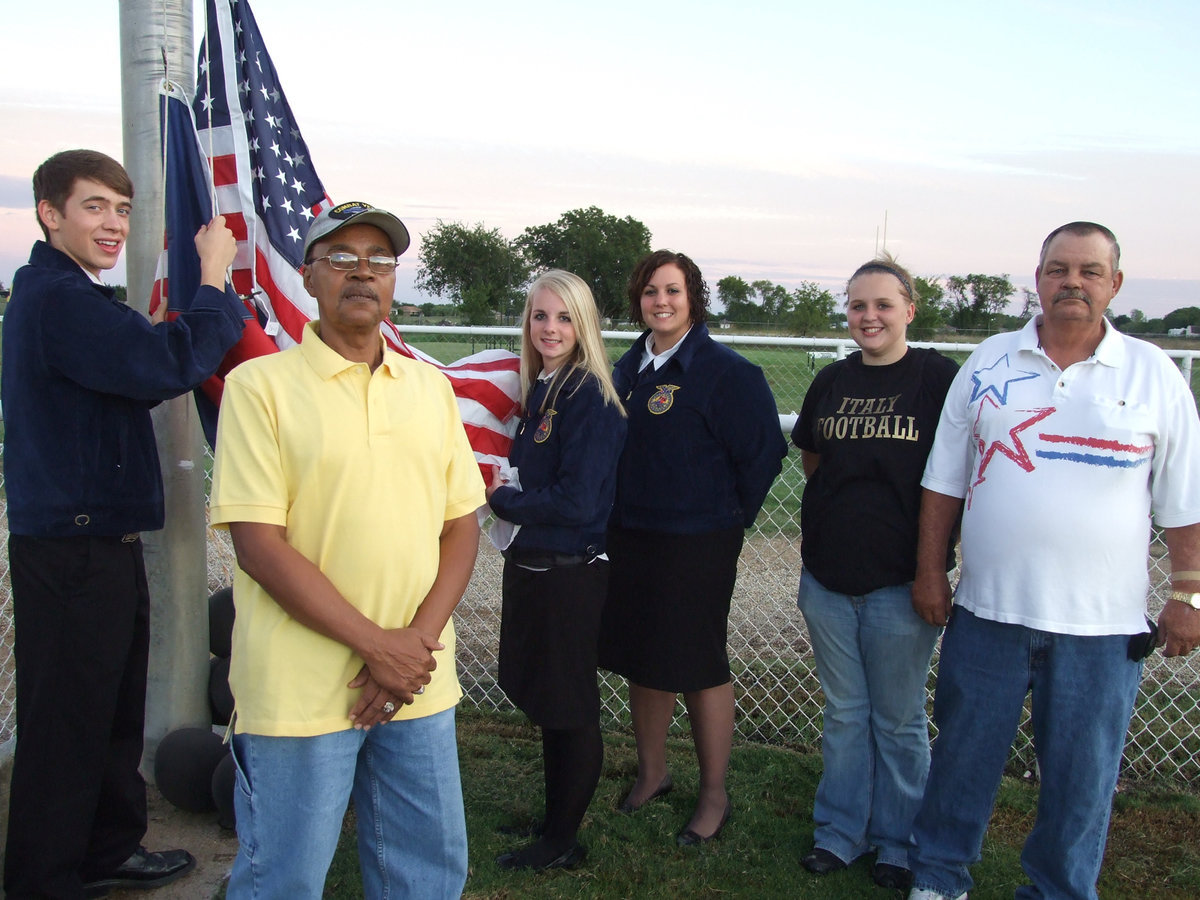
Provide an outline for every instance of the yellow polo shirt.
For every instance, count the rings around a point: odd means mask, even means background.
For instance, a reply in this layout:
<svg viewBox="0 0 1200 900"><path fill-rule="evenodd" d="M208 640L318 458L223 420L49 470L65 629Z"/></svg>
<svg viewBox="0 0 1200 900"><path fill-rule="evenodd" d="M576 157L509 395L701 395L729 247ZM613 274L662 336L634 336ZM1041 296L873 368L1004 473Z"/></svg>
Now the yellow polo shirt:
<svg viewBox="0 0 1200 900"><path fill-rule="evenodd" d="M216 526L241 521L285 525L287 542L319 567L348 601L384 628L407 626L432 585L439 566L439 536L444 522L474 511L485 502L484 487L447 379L434 367L385 350L382 364L372 373L367 365L348 361L320 341L317 323L307 324L300 347L242 363L226 379L220 414L211 500L211 521ZM236 701L236 731L275 736L312 736L351 728L348 714L360 692L346 688L363 661L347 647L296 622L239 568L233 581L236 607L230 682ZM452 707L461 696L454 660L455 638L452 621L440 637L445 646L425 693L397 711L395 719L425 717Z"/></svg>

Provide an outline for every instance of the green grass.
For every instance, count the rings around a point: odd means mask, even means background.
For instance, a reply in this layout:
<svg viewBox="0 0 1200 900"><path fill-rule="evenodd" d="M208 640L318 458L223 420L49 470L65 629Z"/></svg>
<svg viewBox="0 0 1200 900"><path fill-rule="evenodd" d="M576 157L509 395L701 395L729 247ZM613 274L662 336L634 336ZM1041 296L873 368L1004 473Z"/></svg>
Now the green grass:
<svg viewBox="0 0 1200 900"><path fill-rule="evenodd" d="M677 790L630 817L614 811L633 778L637 762L631 736L607 734L605 770L580 836L590 849L589 859L578 870L531 874L500 871L493 859L513 846L496 828L537 818L542 812L540 744L537 730L517 715L463 713L459 717L459 740L470 846L470 872L464 895L469 900L508 900L512 898L627 898L728 897L838 900L901 896L875 887L869 880L869 857L841 872L819 879L806 873L798 862L812 843L811 808L821 766L819 754L748 743L735 745L728 782L735 812L721 838L709 846L681 849L674 844L674 834L687 823L695 798L695 759L689 740L672 737L668 755ZM1180 900L1200 896L1200 841L1196 840L1200 797L1173 789L1144 786L1116 797L1105 868L1098 891L1105 900ZM971 892L973 900L1007 900L1025 879L1019 865L1019 851L1035 815L1036 787L1019 779L1005 778L980 861L971 871L979 886ZM327 886L326 897L361 898L351 814Z"/></svg>

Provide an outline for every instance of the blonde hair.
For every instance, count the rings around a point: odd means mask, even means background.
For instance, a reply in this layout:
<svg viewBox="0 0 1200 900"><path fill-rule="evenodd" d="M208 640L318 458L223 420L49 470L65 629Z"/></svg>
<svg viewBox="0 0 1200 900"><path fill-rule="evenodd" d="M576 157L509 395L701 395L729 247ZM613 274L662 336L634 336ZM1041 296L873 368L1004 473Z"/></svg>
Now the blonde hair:
<svg viewBox="0 0 1200 900"><path fill-rule="evenodd" d="M625 416L624 408L612 383L611 368L602 338L598 311L590 288L581 278L564 270L553 268L536 279L529 288L522 317L521 362L520 366L522 406L527 404L543 366L542 356L533 346L530 336L530 324L534 297L542 289L549 290L563 301L575 332L576 344L570 357L555 372L543 406L552 406L559 392L575 373L580 374L575 390L589 375L595 379L606 402L614 406Z"/></svg>
<svg viewBox="0 0 1200 900"><path fill-rule="evenodd" d="M847 294L854 280L864 274L883 273L892 275L900 283L901 291L911 304L915 306L919 300L919 296L914 286L912 275L907 269L900 265L895 257L889 252L884 250L873 259L860 266L848 280L846 288Z"/></svg>

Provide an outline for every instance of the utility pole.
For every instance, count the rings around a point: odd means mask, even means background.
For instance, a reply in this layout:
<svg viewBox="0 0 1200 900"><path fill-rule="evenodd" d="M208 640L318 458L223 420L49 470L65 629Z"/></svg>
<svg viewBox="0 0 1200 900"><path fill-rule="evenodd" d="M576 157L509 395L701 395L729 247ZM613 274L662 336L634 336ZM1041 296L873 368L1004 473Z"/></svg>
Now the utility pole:
<svg viewBox="0 0 1200 900"><path fill-rule="evenodd" d="M143 772L152 773L155 753L162 736L179 727L211 725L207 699L208 667L205 495L204 486L205 456L193 398L187 395L159 405L153 413L166 499L166 523L163 531L143 535L151 601L151 640ZM189 88L194 82L192 0L120 0L120 31L124 163L135 185L135 199L126 254L129 305L146 312L164 231L159 99L164 77Z"/></svg>

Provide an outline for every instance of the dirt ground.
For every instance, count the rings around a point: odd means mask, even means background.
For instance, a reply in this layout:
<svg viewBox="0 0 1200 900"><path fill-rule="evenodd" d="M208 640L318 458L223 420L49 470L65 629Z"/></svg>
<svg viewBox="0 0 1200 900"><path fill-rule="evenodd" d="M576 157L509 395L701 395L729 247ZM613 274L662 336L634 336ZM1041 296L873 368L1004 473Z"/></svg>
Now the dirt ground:
<svg viewBox="0 0 1200 900"><path fill-rule="evenodd" d="M197 858L197 868L179 881L155 891L114 891L107 895L115 900L209 900L217 894L229 874L237 849L237 840L234 832L223 830L217 825L217 813L200 814L184 812L166 801L154 786L148 786L148 829L144 844L150 850L184 848ZM0 783L0 802L7 810L9 766L4 766ZM3 842L0 840L0 863L3 856Z"/></svg>
<svg viewBox="0 0 1200 900"><path fill-rule="evenodd" d="M236 834L218 827L216 813L191 813L180 810L163 798L152 784L148 789L149 823L144 845L151 850L182 848L188 850L197 860L197 868L179 881L155 891L113 891L108 896L117 900L208 900L216 895L228 876L238 847Z"/></svg>

